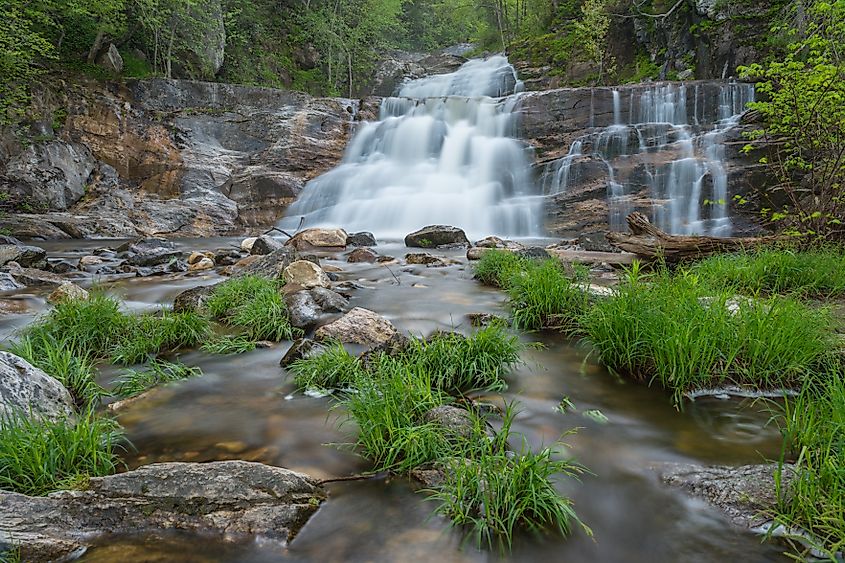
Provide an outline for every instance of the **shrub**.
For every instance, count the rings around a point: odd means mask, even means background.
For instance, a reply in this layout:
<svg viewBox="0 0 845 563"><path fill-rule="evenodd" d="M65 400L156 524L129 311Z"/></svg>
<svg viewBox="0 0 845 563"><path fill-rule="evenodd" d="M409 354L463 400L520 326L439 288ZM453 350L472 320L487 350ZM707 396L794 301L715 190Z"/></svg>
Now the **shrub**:
<svg viewBox="0 0 845 563"><path fill-rule="evenodd" d="M192 377L202 376L201 368L187 366L181 363L158 360L154 360L145 370L127 370L117 381L112 394L122 398L126 398L138 395L150 389L159 385Z"/></svg>
<svg viewBox="0 0 845 563"><path fill-rule="evenodd" d="M30 495L44 495L84 481L90 477L107 475L114 472L119 462L117 451L124 439L119 427L112 419L96 417L92 411L86 411L75 421L35 421L21 415L10 415L5 417L0 425L0 488Z"/></svg>
<svg viewBox="0 0 845 563"><path fill-rule="evenodd" d="M57 341L63 342L78 354L94 358L107 357L112 347L121 339L131 325L131 317L121 312L117 301L101 293L94 292L88 300L69 300L57 304L41 322L33 326L31 330L45 333Z"/></svg>

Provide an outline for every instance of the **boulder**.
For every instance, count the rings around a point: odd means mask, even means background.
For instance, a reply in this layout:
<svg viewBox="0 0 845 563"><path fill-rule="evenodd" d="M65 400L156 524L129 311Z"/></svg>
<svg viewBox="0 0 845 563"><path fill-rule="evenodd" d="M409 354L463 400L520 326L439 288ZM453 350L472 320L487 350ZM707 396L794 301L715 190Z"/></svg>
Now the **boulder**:
<svg viewBox="0 0 845 563"><path fill-rule="evenodd" d="M96 167L96 161L88 147L82 144L55 140L49 142L32 144L21 153L9 160L6 166L6 177L9 181L12 193L36 205L49 210L66 210L83 197L89 177Z"/></svg>
<svg viewBox="0 0 845 563"><path fill-rule="evenodd" d="M337 313L346 312L349 308L349 302L347 298L332 290L321 287L315 287L309 291L312 297L324 312L329 313Z"/></svg>
<svg viewBox="0 0 845 563"><path fill-rule="evenodd" d="M286 267L283 271L282 277L286 283L292 285L306 289L321 287L327 288L331 287L331 283L326 273L317 265L312 262L305 260L296 260Z"/></svg>
<svg viewBox="0 0 845 563"><path fill-rule="evenodd" d="M301 359L315 357L323 353L326 349L324 345L311 339L302 338L294 341L291 346L280 360L280 366L284 367L288 367L296 361Z"/></svg>
<svg viewBox="0 0 845 563"><path fill-rule="evenodd" d="M332 339L346 343L359 344L367 346L377 346L390 340L398 332L391 322L372 311L364 308L356 307L335 321L317 329L315 337L320 340Z"/></svg>
<svg viewBox="0 0 845 563"><path fill-rule="evenodd" d="M38 247L19 244L0 244L0 266L4 265L10 262L17 262L21 267L43 269L47 267L46 251Z"/></svg>
<svg viewBox="0 0 845 563"><path fill-rule="evenodd" d="M234 249L219 249L214 254L213 259L216 265L227 266L235 264L241 259L241 253Z"/></svg>
<svg viewBox="0 0 845 563"><path fill-rule="evenodd" d="M215 265L213 260L207 257L203 257L203 258L193 264L189 264L188 271L192 272L208 270L214 268Z"/></svg>
<svg viewBox="0 0 845 563"><path fill-rule="evenodd" d="M547 259L552 257L545 248L539 247L527 247L517 251L515 253L524 258L533 259Z"/></svg>
<svg viewBox="0 0 845 563"><path fill-rule="evenodd" d="M7 352L0 351L0 424L3 417L18 414L32 418L55 420L73 416L75 412L73 399L67 389L55 379L22 358Z"/></svg>
<svg viewBox="0 0 845 563"><path fill-rule="evenodd" d="M241 242L240 247L243 251L250 252L253 246L258 239L258 237L248 237Z"/></svg>
<svg viewBox="0 0 845 563"><path fill-rule="evenodd" d="M23 268L13 262L7 265L7 271L16 282L25 286L50 286L57 287L63 284L66 280L58 275L37 269L27 268Z"/></svg>
<svg viewBox="0 0 845 563"><path fill-rule="evenodd" d="M17 282L13 276L7 272L0 272L0 291L11 291L23 288L25 286Z"/></svg>
<svg viewBox="0 0 845 563"><path fill-rule="evenodd" d="M409 234L404 239L405 245L409 247L427 248L450 247L464 246L469 247L471 245L464 231L456 227L440 225L431 225Z"/></svg>
<svg viewBox="0 0 845 563"><path fill-rule="evenodd" d="M159 265L168 263L181 257L182 253L176 249L175 244L165 239L155 238L145 238L143 239L136 239L123 244L117 247L116 252L122 253L122 257L126 258L127 264L143 268L148 268Z"/></svg>
<svg viewBox="0 0 845 563"><path fill-rule="evenodd" d="M440 257L434 256L428 253L409 253L405 255L406 264L424 265L428 267L442 267L450 265L446 260Z"/></svg>
<svg viewBox="0 0 845 563"><path fill-rule="evenodd" d="M298 328L307 329L316 324L322 314L322 310L311 294L307 291L299 291L284 296L285 301L289 314L291 325Z"/></svg>
<svg viewBox="0 0 845 563"><path fill-rule="evenodd" d="M65 491L37 498L14 493L0 493L0 542L21 546L22 559L29 562L66 560L95 544L103 534L123 535L176 530L207 536L216 536L226 541L270 541L285 545L290 542L327 496L316 480L306 475L278 467L243 461L220 461L208 463L162 463L147 465L126 473L91 479L84 491Z"/></svg>
<svg viewBox="0 0 845 563"><path fill-rule="evenodd" d="M55 304L66 301L75 300L84 300L88 299L89 295L88 291L70 282L65 282L55 289L47 298L48 302Z"/></svg>
<svg viewBox="0 0 845 563"><path fill-rule="evenodd" d="M110 42L108 49L101 54L97 59L97 64L109 72L115 74L119 74L122 72L124 65L123 59L115 45Z"/></svg>
<svg viewBox="0 0 845 563"><path fill-rule="evenodd" d="M280 249L284 246L280 241L268 235L262 235L255 240L250 249L250 254L255 255L266 255Z"/></svg>
<svg viewBox="0 0 845 563"><path fill-rule="evenodd" d="M289 265L298 260L298 256L295 250L288 248L282 248L268 255L262 256L252 255L240 261L233 267L237 276L253 275L275 279L281 277L283 272Z"/></svg>
<svg viewBox="0 0 845 563"><path fill-rule="evenodd" d="M360 232L349 234L347 238L347 246L365 247L376 246L377 242L373 234L369 232Z"/></svg>
<svg viewBox="0 0 845 563"><path fill-rule="evenodd" d="M491 248L487 247L471 247L467 249L466 258L470 261L480 260L483 254L491 250Z"/></svg>
<svg viewBox="0 0 845 563"><path fill-rule="evenodd" d="M105 261L99 256L90 255L88 256L84 256L79 259L78 266L81 268L92 266L96 266L101 264Z"/></svg>
<svg viewBox="0 0 845 563"><path fill-rule="evenodd" d="M205 304L212 294L216 286L212 285L206 286L199 286L191 288L180 293L174 298L173 307L174 312L194 312L202 314L204 311Z"/></svg>
<svg viewBox="0 0 845 563"><path fill-rule="evenodd" d="M311 228L302 231L296 234L284 244L299 250L304 250L320 248L329 248L334 249L345 248L347 244L348 234L342 229Z"/></svg>
<svg viewBox="0 0 845 563"><path fill-rule="evenodd" d="M375 263L380 256L370 248L364 247L354 249L347 257L347 262L352 263Z"/></svg>
<svg viewBox="0 0 845 563"><path fill-rule="evenodd" d="M190 266L200 261L208 256L200 252L194 251L188 257L187 262Z"/></svg>

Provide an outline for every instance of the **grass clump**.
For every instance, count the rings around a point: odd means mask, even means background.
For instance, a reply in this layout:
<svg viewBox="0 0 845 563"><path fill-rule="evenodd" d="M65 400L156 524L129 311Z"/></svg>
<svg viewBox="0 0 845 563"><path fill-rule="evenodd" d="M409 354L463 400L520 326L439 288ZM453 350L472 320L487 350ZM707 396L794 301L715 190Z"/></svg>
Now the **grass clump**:
<svg viewBox="0 0 845 563"><path fill-rule="evenodd" d="M245 276L240 278L233 279L216 286L206 305L209 314L215 319L232 326L241 328L252 340L270 340L274 341L287 340L302 335L301 330L291 326L287 308L279 292L280 282L256 276Z"/></svg>
<svg viewBox="0 0 845 563"><path fill-rule="evenodd" d="M582 320L582 330L597 349L601 362L612 369L643 381L655 381L674 392L676 402L688 390L722 384L746 385L756 388L799 387L805 378L814 372L834 348L831 317L826 310L812 309L794 299L775 297L767 299L737 298L727 290L714 291L701 283L697 276L683 271L674 276L666 271L659 272L647 283L636 270L631 270L628 280L618 286L616 296L596 302Z"/></svg>
<svg viewBox="0 0 845 563"><path fill-rule="evenodd" d="M75 421L66 420L50 421L32 420L22 415L7 415L0 422L0 489L9 490L29 495L43 495L86 482L89 477L109 475L116 470L119 460L117 452L124 437L114 420L95 416L92 411L86 411Z"/></svg>
<svg viewBox="0 0 845 563"><path fill-rule="evenodd" d="M256 347L256 342L245 335L223 335L212 338L201 346L202 350L208 353L221 355L238 354L254 350Z"/></svg>
<svg viewBox="0 0 845 563"><path fill-rule="evenodd" d="M571 281L563 271L560 264L555 259L550 259L509 277L509 281L506 289L509 295L514 326L521 329L534 330L542 328L552 328L571 332L577 327L579 319L589 304L588 294Z"/></svg>
<svg viewBox="0 0 845 563"><path fill-rule="evenodd" d="M190 367L178 362L171 362L160 360L153 360L145 370L129 370L118 379L112 393L116 396L122 398L133 397L159 385L202 375L201 369L197 367Z"/></svg>
<svg viewBox="0 0 845 563"><path fill-rule="evenodd" d="M812 547L834 559L836 554L845 550L845 433L845 372L841 366L836 366L825 375L807 383L797 397L787 399L784 407L783 430L785 441L790 451L795 473L788 488L781 490L779 506L774 520L789 529L801 529L809 531L816 542ZM784 483L781 467L776 476L778 483ZM800 537L801 542L807 543L807 537Z"/></svg>
<svg viewBox="0 0 845 563"><path fill-rule="evenodd" d="M142 362L153 355L163 352L171 352L180 348L196 346L211 335L211 328L207 319L193 312L174 312L165 310L158 313L147 314L132 318L126 331L111 353L111 362L126 365Z"/></svg>
<svg viewBox="0 0 845 563"><path fill-rule="evenodd" d="M439 504L436 512L449 517L454 525L467 526L478 547L498 545L501 550L510 550L515 533L523 531L539 535L551 529L564 536L570 534L573 523L578 523L591 536L591 531L581 523L576 514L571 500L559 494L554 485L555 476L578 476L584 468L570 460L558 459L554 448L544 448L536 453L530 451L523 438L520 450L515 452L509 451L508 442L512 436L511 427L515 412L508 407L501 430L492 439L481 442L482 449L475 456L452 460L447 465L445 481L432 497Z"/></svg>
<svg viewBox="0 0 845 563"><path fill-rule="evenodd" d="M752 252L719 255L708 258L693 266L692 270L705 281L717 287L729 287L736 291L751 294L795 294L803 296L821 298L842 295L845 291L845 253L838 247L825 247L803 251L783 248L762 248Z"/></svg>
<svg viewBox="0 0 845 563"><path fill-rule="evenodd" d="M292 363L288 368L294 376L294 381L299 389L341 389L348 388L364 374L363 366L358 359L347 352L340 342L329 342L324 351L317 355L300 359Z"/></svg>
<svg viewBox="0 0 845 563"><path fill-rule="evenodd" d="M515 253L507 251L495 249L491 249L484 252L474 267L474 277L485 284L503 288L507 288L509 277L526 269L531 264L529 260Z"/></svg>

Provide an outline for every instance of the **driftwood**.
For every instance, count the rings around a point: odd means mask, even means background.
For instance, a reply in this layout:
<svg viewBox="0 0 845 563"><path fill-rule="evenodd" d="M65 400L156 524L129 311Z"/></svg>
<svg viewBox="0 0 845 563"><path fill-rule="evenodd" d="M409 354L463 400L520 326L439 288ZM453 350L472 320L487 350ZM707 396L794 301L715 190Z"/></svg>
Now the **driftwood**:
<svg viewBox="0 0 845 563"><path fill-rule="evenodd" d="M609 242L624 251L632 253L646 260L662 259L669 263L675 263L704 257L719 252L727 252L751 248L764 244L770 244L782 239L777 236L751 237L723 237L670 235L652 225L646 216L637 211L627 216L626 220L631 233L609 232L606 236Z"/></svg>

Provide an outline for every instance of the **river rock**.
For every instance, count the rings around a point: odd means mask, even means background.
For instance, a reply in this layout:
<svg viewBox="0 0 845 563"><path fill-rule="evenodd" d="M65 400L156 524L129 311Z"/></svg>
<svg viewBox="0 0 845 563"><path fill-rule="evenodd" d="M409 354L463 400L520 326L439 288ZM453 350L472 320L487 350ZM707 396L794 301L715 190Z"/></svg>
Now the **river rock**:
<svg viewBox="0 0 845 563"><path fill-rule="evenodd" d="M191 288L180 293L174 298L173 307L174 312L189 312L204 313L205 308L205 304L212 294L216 286L214 285L200 286Z"/></svg>
<svg viewBox="0 0 845 563"><path fill-rule="evenodd" d="M285 268L282 275L286 283L306 289L317 287L331 288L331 284L330 280L326 273L317 265L312 262L305 260L296 260Z"/></svg>
<svg viewBox="0 0 845 563"><path fill-rule="evenodd" d="M480 260L483 254L491 250L491 248L485 247L471 247L467 249L466 257L469 261L473 261Z"/></svg>
<svg viewBox="0 0 845 563"><path fill-rule="evenodd" d="M322 312L321 308L308 291L299 291L297 292L285 295L284 299L287 307L290 319L291 325L298 328L307 329L314 325L320 319Z"/></svg>
<svg viewBox="0 0 845 563"><path fill-rule="evenodd" d="M323 353L326 349L323 344L307 338L301 338L294 341L291 346L283 356L280 361L280 366L287 368L296 361L302 359L315 357Z"/></svg>
<svg viewBox="0 0 845 563"><path fill-rule="evenodd" d="M63 283L50 294L47 298L48 302L55 304L66 301L77 300L84 300L88 299L89 295L88 291L70 282Z"/></svg>
<svg viewBox="0 0 845 563"><path fill-rule="evenodd" d="M73 416L75 411L73 399L67 389L55 379L22 358L7 352L0 351L0 424L3 417L14 414L20 414L28 417L54 420Z"/></svg>
<svg viewBox="0 0 845 563"><path fill-rule="evenodd" d="M319 248L345 248L347 244L348 234L342 229L311 228L302 231L296 234L284 244L299 250L305 250Z"/></svg>
<svg viewBox="0 0 845 563"><path fill-rule="evenodd" d="M669 485L680 488L692 496L702 499L724 512L733 523L741 527L752 528L763 524L768 519L760 513L773 511L777 505L777 489L774 477L777 464L769 464L737 466L710 466L694 464L665 463L656 467L662 481ZM783 472L785 490L788 494L791 481L795 476L791 465L787 464Z"/></svg>
<svg viewBox="0 0 845 563"><path fill-rule="evenodd" d="M197 251L192 251L188 258L187 262L190 266L198 262L207 257L205 254Z"/></svg>
<svg viewBox="0 0 845 563"><path fill-rule="evenodd" d="M450 265L445 259L426 253L409 253L405 255L405 259L408 264L426 265L428 267L444 267Z"/></svg>
<svg viewBox="0 0 845 563"><path fill-rule="evenodd" d="M405 245L409 247L430 248L458 246L464 246L469 247L471 245L464 231L456 227L440 225L431 225L409 234L404 239Z"/></svg>
<svg viewBox="0 0 845 563"><path fill-rule="evenodd" d="M290 248L283 248L264 256L252 255L240 261L232 267L235 271L235 275L239 276L252 275L274 279L281 277L285 269L291 264L299 259L296 251Z"/></svg>
<svg viewBox="0 0 845 563"><path fill-rule="evenodd" d="M227 266L235 264L241 259L241 253L234 249L219 249L214 253L213 258L215 264L222 266Z"/></svg>
<svg viewBox="0 0 845 563"><path fill-rule="evenodd" d="M104 261L102 257L93 255L87 255L89 256L84 256L79 259L78 266L81 268L92 266L97 266L103 263Z"/></svg>
<svg viewBox="0 0 845 563"><path fill-rule="evenodd" d="M192 272L208 270L213 269L215 265L213 260L207 257L203 257L202 259L195 263L188 266L188 271Z"/></svg>
<svg viewBox="0 0 845 563"><path fill-rule="evenodd" d="M357 233L348 234L347 241L347 246L365 247L376 246L377 242L373 234L369 232L359 232Z"/></svg>
<svg viewBox="0 0 845 563"><path fill-rule="evenodd" d="M16 281L8 272L0 272L0 291L11 291L23 288L24 286Z"/></svg>
<svg viewBox="0 0 845 563"><path fill-rule="evenodd" d="M434 423L442 428L446 437L453 440L466 439L471 438L474 432L475 424L473 417L467 410L450 405L441 405L430 410L424 414L423 419L425 423Z"/></svg>
<svg viewBox="0 0 845 563"><path fill-rule="evenodd" d="M241 242L240 247L243 251L251 252L253 246L258 239L258 237L248 237Z"/></svg>
<svg viewBox="0 0 845 563"><path fill-rule="evenodd" d="M364 247L354 249L347 257L347 262L352 263L372 263L376 262L379 256L378 254L369 248Z"/></svg>
<svg viewBox="0 0 845 563"><path fill-rule="evenodd" d="M171 530L218 536L227 541L241 541L250 538L279 542L282 546L291 541L327 495L318 482L309 476L282 468L244 461L220 461L208 463L161 463L143 466L135 470L106 477L92 478L85 491L65 491L37 498L14 493L0 493L0 541L21 546L23 560L30 562L65 560L73 553L92 545L104 534L120 535Z"/></svg>
<svg viewBox="0 0 845 563"><path fill-rule="evenodd" d="M13 262L7 265L7 272L20 284L24 286L50 286L57 287L66 282L66 280L58 275L37 269L27 268L23 268Z"/></svg>
<svg viewBox="0 0 845 563"><path fill-rule="evenodd" d="M47 267L46 251L38 247L19 244L0 244L0 266L4 265L10 262L17 262L21 267L43 269Z"/></svg>
<svg viewBox="0 0 845 563"><path fill-rule="evenodd" d="M346 312L349 308L349 302L347 298L336 292L330 289L320 287L316 287L308 291L323 311L327 313L337 313Z"/></svg>
<svg viewBox="0 0 845 563"><path fill-rule="evenodd" d="M338 319L317 329L315 337L320 340L334 339L346 343L359 344L367 346L377 346L388 341L397 331L390 321L370 310L357 307Z"/></svg>
<svg viewBox="0 0 845 563"><path fill-rule="evenodd" d="M253 255L266 255L280 249L284 246L280 241L268 235L262 235L255 240L250 249L250 253Z"/></svg>
<svg viewBox="0 0 845 563"><path fill-rule="evenodd" d="M552 257L545 248L539 247L527 247L517 251L515 253L524 258L533 259L547 259Z"/></svg>

